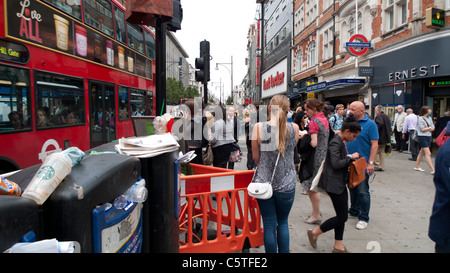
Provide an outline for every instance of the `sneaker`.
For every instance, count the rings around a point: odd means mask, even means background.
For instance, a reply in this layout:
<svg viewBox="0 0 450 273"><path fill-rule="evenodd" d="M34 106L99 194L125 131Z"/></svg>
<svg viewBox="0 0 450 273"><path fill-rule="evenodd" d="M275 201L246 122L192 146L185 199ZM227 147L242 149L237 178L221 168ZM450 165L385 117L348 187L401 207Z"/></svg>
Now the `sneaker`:
<svg viewBox="0 0 450 273"><path fill-rule="evenodd" d="M425 170L419 167L420 168L414 168L414 170L422 172L426 171Z"/></svg>
<svg viewBox="0 0 450 273"><path fill-rule="evenodd" d="M368 225L368 223L364 221L360 221L356 224L356 228L360 230L361 230L365 229Z"/></svg>

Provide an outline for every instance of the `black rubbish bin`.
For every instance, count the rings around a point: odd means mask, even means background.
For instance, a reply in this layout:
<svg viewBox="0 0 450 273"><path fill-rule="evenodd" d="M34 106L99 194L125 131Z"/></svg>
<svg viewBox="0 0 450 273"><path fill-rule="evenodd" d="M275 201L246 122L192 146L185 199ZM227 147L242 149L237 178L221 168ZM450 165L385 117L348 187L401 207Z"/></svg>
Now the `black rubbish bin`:
<svg viewBox="0 0 450 273"><path fill-rule="evenodd" d="M174 152L165 153L155 157L147 158L141 158L142 170L142 176L147 182L147 186L149 193L148 199L144 207L144 233L143 252L158 253L179 253L179 231L178 218L176 215L176 211L178 192L175 188L176 171L175 168L175 162L179 155L179 150Z"/></svg>
<svg viewBox="0 0 450 273"><path fill-rule="evenodd" d="M61 183L40 208L40 217L43 223L43 232L44 238L55 238L60 241L78 241L81 253L139 250L142 242L142 204L134 204L129 207L126 212L111 207L108 203L113 204L115 198L122 194L139 179L141 171L141 164L137 158L118 154L106 154L90 155L86 151L86 155L81 162L73 167L72 171ZM23 190L40 167L36 165L21 171L11 176L11 180L19 184ZM118 245L117 240L139 244L138 247L129 246L125 249L115 249Z"/></svg>
<svg viewBox="0 0 450 273"><path fill-rule="evenodd" d="M6 196L0 195L0 253L8 249L17 243L23 241L23 236L30 232L34 232L36 239L40 239L39 216L39 212L38 205L32 200L15 196Z"/></svg>

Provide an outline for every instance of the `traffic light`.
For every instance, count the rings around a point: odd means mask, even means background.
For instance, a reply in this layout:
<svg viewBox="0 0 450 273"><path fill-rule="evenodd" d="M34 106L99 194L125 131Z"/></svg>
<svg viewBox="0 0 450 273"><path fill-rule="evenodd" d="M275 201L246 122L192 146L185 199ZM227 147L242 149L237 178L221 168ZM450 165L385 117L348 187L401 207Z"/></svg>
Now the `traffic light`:
<svg viewBox="0 0 450 273"><path fill-rule="evenodd" d="M200 42L200 58L196 58L195 61L195 68L199 70L195 72L195 80L201 82L205 84L210 80L210 43L205 40Z"/></svg>
<svg viewBox="0 0 450 273"><path fill-rule="evenodd" d="M181 29L181 24L183 17L183 11L182 7L181 2L180 0L173 0L173 18L168 22L167 23L167 30L174 32Z"/></svg>

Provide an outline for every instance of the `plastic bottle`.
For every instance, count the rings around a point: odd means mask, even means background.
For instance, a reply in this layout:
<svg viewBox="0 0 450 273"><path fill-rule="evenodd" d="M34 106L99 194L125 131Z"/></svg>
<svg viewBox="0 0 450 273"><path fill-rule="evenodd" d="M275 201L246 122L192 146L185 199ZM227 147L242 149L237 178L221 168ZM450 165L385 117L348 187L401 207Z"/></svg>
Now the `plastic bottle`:
<svg viewBox="0 0 450 273"><path fill-rule="evenodd" d="M141 180L137 182L133 185L126 191L125 191L123 195L125 196L127 200L131 202L142 203L146 201L148 195L148 191L146 187L145 186L145 181L146 180L142 179Z"/></svg>
<svg viewBox="0 0 450 273"><path fill-rule="evenodd" d="M145 181L146 180L142 179L134 184L121 195L114 199L114 207L117 209L124 209L131 203L142 203L146 201L148 195L148 191L146 187L145 186Z"/></svg>
<svg viewBox="0 0 450 273"><path fill-rule="evenodd" d="M125 209L129 203L124 195L121 195L116 198L115 199L113 203L114 203L114 207L117 209Z"/></svg>

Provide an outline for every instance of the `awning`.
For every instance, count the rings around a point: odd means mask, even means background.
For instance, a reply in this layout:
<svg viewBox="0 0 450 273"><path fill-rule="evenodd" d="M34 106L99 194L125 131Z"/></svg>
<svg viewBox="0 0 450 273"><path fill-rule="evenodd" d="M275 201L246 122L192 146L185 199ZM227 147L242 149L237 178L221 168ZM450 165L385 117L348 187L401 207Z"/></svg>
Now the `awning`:
<svg viewBox="0 0 450 273"><path fill-rule="evenodd" d="M356 85L364 85L366 81L365 79L346 78L342 78L342 79L335 80L330 82L325 81L298 89L297 91L293 92L289 95L289 98L294 98L298 96L302 93L314 93L321 92L327 90L332 90L340 88L343 88L347 86Z"/></svg>
<svg viewBox="0 0 450 273"><path fill-rule="evenodd" d="M329 90L337 89L339 88L343 88L347 86L356 85L364 85L366 81L365 79L347 79L343 78L345 79L339 79L328 83L327 88Z"/></svg>

